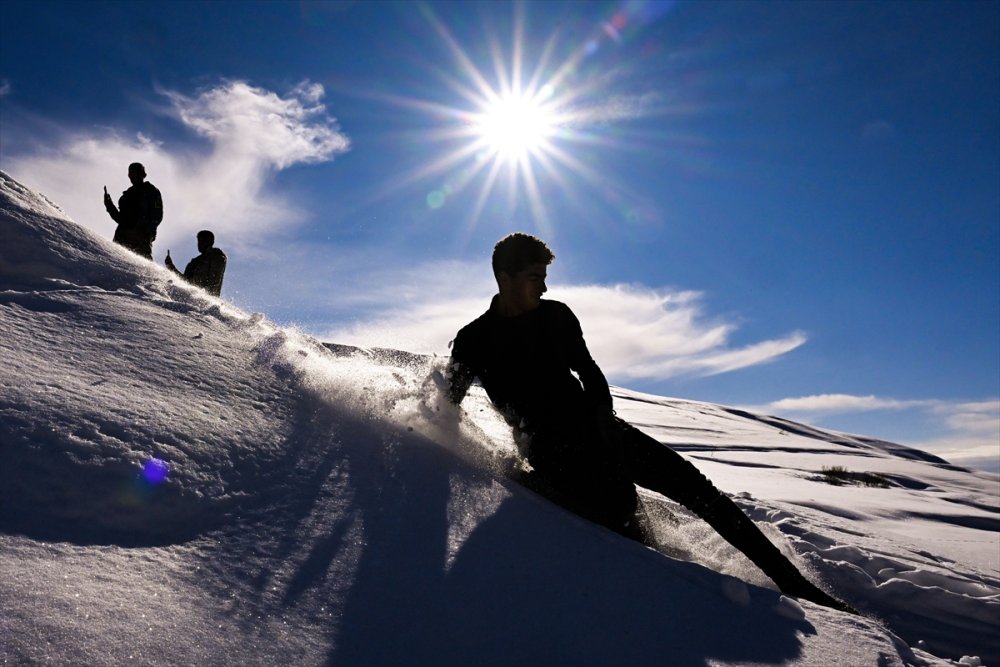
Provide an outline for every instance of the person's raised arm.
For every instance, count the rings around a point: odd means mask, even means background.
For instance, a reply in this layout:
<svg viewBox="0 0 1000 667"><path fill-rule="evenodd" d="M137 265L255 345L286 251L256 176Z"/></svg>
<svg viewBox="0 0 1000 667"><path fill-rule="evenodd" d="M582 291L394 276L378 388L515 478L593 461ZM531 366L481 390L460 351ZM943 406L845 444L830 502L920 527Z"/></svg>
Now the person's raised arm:
<svg viewBox="0 0 1000 667"><path fill-rule="evenodd" d="M591 355L585 342L580 324L571 310L567 307L565 313L565 321L566 329L562 337L567 348L570 368L577 373L589 399L597 406L606 406L610 410L612 406L612 399L607 379Z"/></svg>
<svg viewBox="0 0 1000 667"><path fill-rule="evenodd" d="M115 222L120 222L120 214L107 190L106 186L104 186L104 202L106 210Z"/></svg>
<svg viewBox="0 0 1000 667"><path fill-rule="evenodd" d="M170 255L170 252L168 248L166 259L165 257L165 265L170 271L179 276L184 277L182 273L177 269Z"/></svg>

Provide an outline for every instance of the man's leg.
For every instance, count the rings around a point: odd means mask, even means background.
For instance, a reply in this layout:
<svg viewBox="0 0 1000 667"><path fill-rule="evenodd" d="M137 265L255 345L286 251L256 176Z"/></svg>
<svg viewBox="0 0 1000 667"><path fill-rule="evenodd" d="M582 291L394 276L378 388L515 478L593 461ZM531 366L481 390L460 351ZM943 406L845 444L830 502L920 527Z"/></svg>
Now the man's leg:
<svg viewBox="0 0 1000 667"><path fill-rule="evenodd" d="M146 258L152 261L152 239L147 236L139 235L136 240L135 248L135 252L141 256Z"/></svg>
<svg viewBox="0 0 1000 667"><path fill-rule="evenodd" d="M735 503L719 490L693 465L669 447L659 442L619 419L623 434L622 444L633 478L638 485L660 493L686 507L708 523L728 542L743 553L771 579L783 593L845 611L855 611L846 604L830 596L807 580L798 570L743 512Z"/></svg>
<svg viewBox="0 0 1000 667"><path fill-rule="evenodd" d="M575 513L618 532L628 534L637 505L637 494L623 460L606 447L596 435L596 429L587 429L581 421L557 430L548 429L533 433L531 440L529 461L540 479L536 490Z"/></svg>
<svg viewBox="0 0 1000 667"><path fill-rule="evenodd" d="M151 260L152 258L152 252L151 241L143 237L140 231L134 227L126 227L120 224L114 236L114 241L136 254Z"/></svg>

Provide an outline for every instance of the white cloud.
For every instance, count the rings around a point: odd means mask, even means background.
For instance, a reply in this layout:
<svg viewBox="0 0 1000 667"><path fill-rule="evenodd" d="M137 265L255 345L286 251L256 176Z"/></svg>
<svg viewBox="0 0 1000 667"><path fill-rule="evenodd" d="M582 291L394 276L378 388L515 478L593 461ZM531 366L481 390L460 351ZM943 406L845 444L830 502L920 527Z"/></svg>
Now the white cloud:
<svg viewBox="0 0 1000 667"><path fill-rule="evenodd" d="M436 354L444 356L448 354L448 345L459 329L484 311L486 303L481 299L470 298L450 301L419 303L408 307L393 309L372 318L328 331L322 338L328 341L367 347L381 347Z"/></svg>
<svg viewBox="0 0 1000 667"><path fill-rule="evenodd" d="M551 297L571 305L580 320L592 354L608 375L618 380L663 379L680 375L713 375L769 362L805 343L806 337L802 332L792 332L784 337L733 348L728 339L737 328L736 324L709 317L703 309L701 293L690 291L673 291L634 285L557 286L551 290Z"/></svg>
<svg viewBox="0 0 1000 667"><path fill-rule="evenodd" d="M962 464L967 461L967 465L1000 471L1000 399L969 403L950 403L938 402L931 411L942 420L949 431L945 435L913 444L922 449L933 451L953 463Z"/></svg>
<svg viewBox="0 0 1000 667"><path fill-rule="evenodd" d="M307 163L325 161L349 148L348 138L331 126L332 120L324 116L325 108L319 102L324 92L321 85L306 82L295 87L285 99L272 92L236 80L203 92L193 99L176 92L165 90L159 91L170 100L179 119L192 129L211 140L215 147L214 158L231 166L244 164L243 171L274 169L282 169L299 162ZM316 117L320 122L311 122Z"/></svg>
<svg viewBox="0 0 1000 667"><path fill-rule="evenodd" d="M921 448L932 449L951 461L961 464L964 459L976 459L992 461L994 471L1000 469L1000 399L975 402L951 403L938 402L931 411L941 419L950 431L947 435L917 444ZM980 462L979 467L985 467Z"/></svg>
<svg viewBox="0 0 1000 667"><path fill-rule="evenodd" d="M369 347L385 347L419 353L449 354L448 345L459 329L484 311L495 289L495 283L488 266L484 273L482 264L456 261L435 262L413 267L385 268L386 261L368 261L363 290L351 289L326 296L328 307L350 309L367 313L349 324L338 325L317 333L325 341Z"/></svg>
<svg viewBox="0 0 1000 667"><path fill-rule="evenodd" d="M952 429L968 431L992 431L998 434L998 440L1000 440L1000 401L982 401L978 402L968 402L951 405L937 405L933 408L935 413L944 417Z"/></svg>
<svg viewBox="0 0 1000 667"><path fill-rule="evenodd" d="M763 406L753 406L752 410L796 418L818 418L831 415L843 415L882 410L918 410L914 419L927 422L927 431L941 434L905 443L919 449L930 451L954 463L961 464L965 461L977 461L977 467L981 467L981 461L988 460L1000 463L1000 400L968 402L949 401L937 399L899 400L891 398L842 394L824 394L778 400Z"/></svg>
<svg viewBox="0 0 1000 667"><path fill-rule="evenodd" d="M712 375L769 362L805 343L805 335L795 332L783 338L732 348L728 340L736 325L714 320L704 314L699 293L658 290L636 285L554 286L547 296L570 305L579 318L591 353L608 376L617 382L640 378L661 379L679 375ZM416 352L448 353L448 344L459 328L485 311L496 287L489 269L478 264L446 263L387 274L366 287L366 293L384 296L384 306L369 318L322 333L325 340L347 344L400 348Z"/></svg>
<svg viewBox="0 0 1000 667"><path fill-rule="evenodd" d="M863 396L857 396L845 394L823 394L802 397L781 399L764 406L764 410L780 413L792 412L814 414L838 414L864 412L878 410L899 410L930 405L935 402L916 400L904 401L888 398L881 398L873 395Z"/></svg>
<svg viewBox="0 0 1000 667"><path fill-rule="evenodd" d="M281 227L302 220L303 214L291 203L266 190L268 176L294 164L327 161L349 149L349 141L319 102L324 92L321 85L305 82L283 96L239 81L229 81L189 97L175 91L159 90L170 104L166 112L209 141L210 151L197 154L142 135L128 138L113 130L73 134L54 140L54 147L32 155L9 157L11 175L55 201L76 221L109 238L115 227L101 204L105 184L115 200L129 184L126 177L127 164L137 161L145 164L148 177L163 193L165 214L156 245L157 257L168 247L194 249L194 232L207 227L215 231L221 246L231 247L256 241Z"/></svg>

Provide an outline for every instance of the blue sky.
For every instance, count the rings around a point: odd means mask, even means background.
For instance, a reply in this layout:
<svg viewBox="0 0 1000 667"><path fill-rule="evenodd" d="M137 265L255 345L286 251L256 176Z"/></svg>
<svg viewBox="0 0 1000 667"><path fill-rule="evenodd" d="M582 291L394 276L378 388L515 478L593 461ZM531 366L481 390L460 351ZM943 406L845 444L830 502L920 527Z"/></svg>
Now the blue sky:
<svg viewBox="0 0 1000 667"><path fill-rule="evenodd" d="M488 258L495 240L514 230L533 232L550 242L558 258L550 270L550 294L576 309L593 353L614 383L639 390L754 408L820 425L916 444L957 461L1000 454L1000 2L704 2L474 3L312 2L14 2L0 9L0 168L58 202L75 220L110 238L114 227L101 206L102 187L115 194L127 187L126 164L138 159L164 195L166 214L153 254L185 261L196 253L194 232L211 227L231 260L223 295L238 305L330 340L445 354L454 330L484 310L494 289ZM498 134L494 126L517 103L523 106L514 134Z"/></svg>

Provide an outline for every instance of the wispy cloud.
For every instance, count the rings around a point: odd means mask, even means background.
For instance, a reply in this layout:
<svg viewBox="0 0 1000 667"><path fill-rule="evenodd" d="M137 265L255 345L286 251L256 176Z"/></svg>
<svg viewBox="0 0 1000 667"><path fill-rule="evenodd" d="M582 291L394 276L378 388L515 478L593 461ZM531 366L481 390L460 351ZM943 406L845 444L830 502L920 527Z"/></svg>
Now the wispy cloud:
<svg viewBox="0 0 1000 667"><path fill-rule="evenodd" d="M325 108L320 102L325 91L320 84L306 82L295 87L286 97L236 80L202 92L197 97L188 97L178 92L167 90L158 91L170 100L178 117L184 124L211 140L216 148L214 158L222 160L239 159L257 170L282 169L299 162L311 163L325 161L349 148L349 139L337 130L333 120L325 115Z"/></svg>
<svg viewBox="0 0 1000 667"><path fill-rule="evenodd" d="M871 395L859 396L844 394L823 394L778 400L763 406L752 406L755 411L802 419L820 419L834 415L846 415L876 411L915 411L913 421L925 422L927 431L936 435L905 443L932 452L956 463L975 460L980 468L986 460L995 462L993 469L1000 467L1000 399L969 402L932 399L901 400Z"/></svg>
<svg viewBox="0 0 1000 667"><path fill-rule="evenodd" d="M898 410L935 405L936 401L916 400L909 400L905 401L888 398L877 397L873 395L859 396L844 394L823 394L802 397L782 399L768 404L764 409L780 413L795 412L815 415L822 414L838 414L864 412L879 410Z"/></svg>
<svg viewBox="0 0 1000 667"><path fill-rule="evenodd" d="M294 164L324 162L350 149L350 141L320 102L324 92L321 85L305 82L282 95L241 81L227 81L191 96L165 89L157 90L167 101L166 113L209 142L209 151L195 151L144 135L127 136L113 129L68 133L54 139L51 146L34 154L9 157L11 175L55 200L76 221L105 236L110 236L115 224L105 215L101 200L105 184L114 197L127 186L126 167L136 160L145 164L149 179L163 192L165 215L156 247L168 247L181 241L193 247L193 232L209 226L230 247L238 243L251 243L284 226L298 222L305 215L293 204L267 189L268 177Z"/></svg>
<svg viewBox="0 0 1000 667"><path fill-rule="evenodd" d="M6 79L0 79L0 98L8 95L12 92L12 88L10 82Z"/></svg>
<svg viewBox="0 0 1000 667"><path fill-rule="evenodd" d="M461 327L485 310L495 289L495 283L488 269L484 273L482 265L458 261L432 262L410 267L386 268L386 262L370 262L362 290L349 290L327 296L327 306L334 310L349 310L358 313L351 322L336 324L315 333L325 341L371 347L383 347L414 352L447 355L449 343Z"/></svg>
<svg viewBox="0 0 1000 667"><path fill-rule="evenodd" d="M781 337L742 346L732 346L729 339L739 326L706 313L700 292L656 289L642 285L609 285L561 286L552 289L551 296L570 305L581 320L591 351L608 375L618 380L661 379L682 375L715 375L769 362L803 345L808 338L801 332L792 332Z"/></svg>
<svg viewBox="0 0 1000 667"><path fill-rule="evenodd" d="M597 103L589 105L579 105L562 114L561 123L566 126L585 126L607 124L617 121L638 119L650 115L655 109L663 104L663 94L656 92L649 92L644 94L634 95L613 95Z"/></svg>
<svg viewBox="0 0 1000 667"><path fill-rule="evenodd" d="M940 402L930 408L931 412L942 421L949 431L941 436L914 443L918 447L939 453L945 458L955 463L971 465L1000 473L1000 400L985 401L948 403Z"/></svg>
<svg viewBox="0 0 1000 667"><path fill-rule="evenodd" d="M744 346L732 346L728 340L738 325L711 317L704 311L700 293L654 289L638 285L555 285L547 296L568 303L580 319L590 351L612 381L621 382L637 379L661 379L681 375L712 375L766 363L802 345L807 339L801 332ZM401 348L417 352L448 353L447 345L459 328L487 309L495 287L492 276L479 265L449 263L416 268L409 272L384 276L392 281L385 289L369 284L367 292L386 295L385 306L365 319L327 330L321 335L328 340L350 344Z"/></svg>

